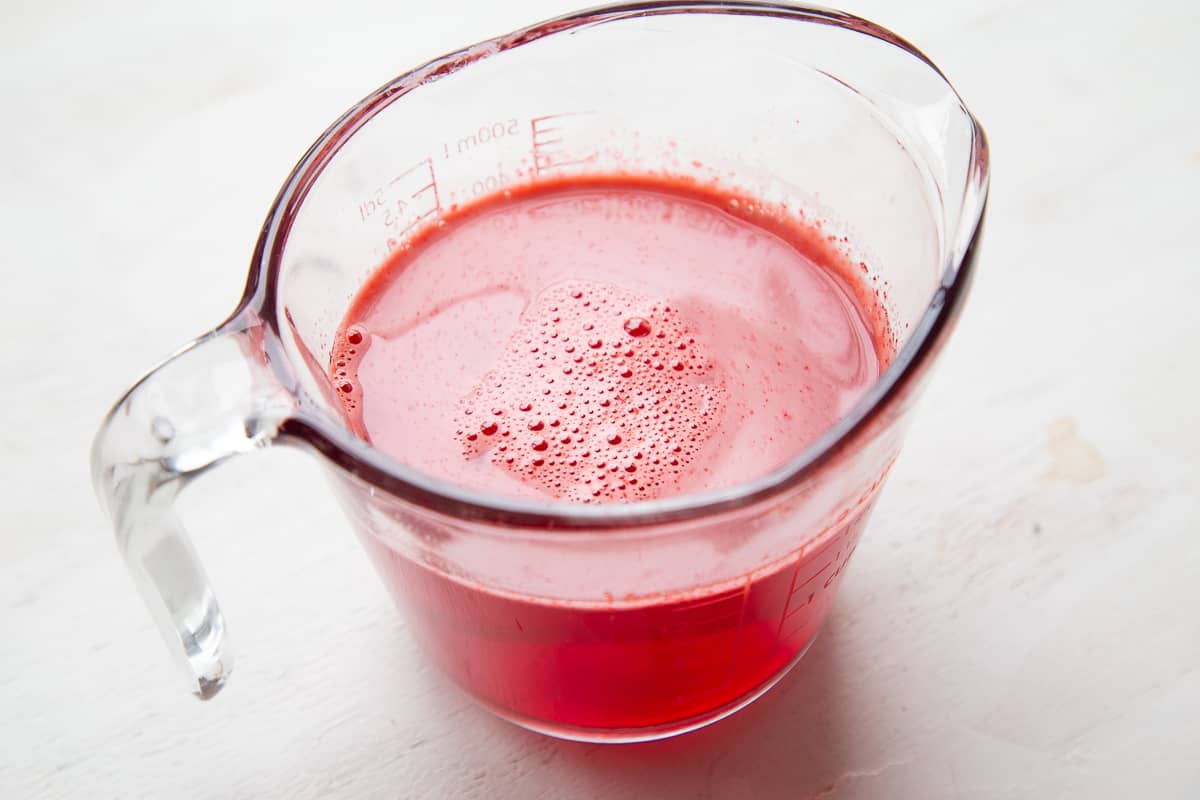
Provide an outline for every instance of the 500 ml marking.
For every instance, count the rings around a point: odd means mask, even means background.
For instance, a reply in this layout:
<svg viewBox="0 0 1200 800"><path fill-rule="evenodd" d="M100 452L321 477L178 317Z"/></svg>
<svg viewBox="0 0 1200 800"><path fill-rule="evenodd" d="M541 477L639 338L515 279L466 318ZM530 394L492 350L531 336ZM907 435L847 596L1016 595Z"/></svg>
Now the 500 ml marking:
<svg viewBox="0 0 1200 800"><path fill-rule="evenodd" d="M510 119L482 125L475 131L468 134L452 143L448 141L443 143L443 158L447 159L465 154L481 146L497 140L517 134L519 129L519 122L515 117Z"/></svg>
<svg viewBox="0 0 1200 800"><path fill-rule="evenodd" d="M426 158L392 178L385 185L377 187L373 193L357 205L361 223L378 218L384 227L394 231L398 238L423 220L440 212L441 208L435 172L431 158ZM389 239L389 248L395 246L394 239Z"/></svg>

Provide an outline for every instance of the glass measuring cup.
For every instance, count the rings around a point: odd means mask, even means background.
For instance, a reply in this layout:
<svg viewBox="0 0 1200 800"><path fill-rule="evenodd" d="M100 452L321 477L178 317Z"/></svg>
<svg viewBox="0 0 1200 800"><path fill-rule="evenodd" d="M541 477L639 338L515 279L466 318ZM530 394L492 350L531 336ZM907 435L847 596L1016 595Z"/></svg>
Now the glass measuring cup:
<svg viewBox="0 0 1200 800"><path fill-rule="evenodd" d="M811 644L900 444L914 400L964 300L987 193L988 157L983 132L936 67L904 40L866 21L833 11L756 3L646 3L579 12L457 51L391 81L348 111L315 143L288 178L262 229L242 300L232 317L144 377L114 406L94 442L93 476L131 573L197 695L211 698L228 678L231 662L223 616L172 505L176 495L195 476L233 455L278 443L303 446L322 456L346 512L424 649L447 674L484 704L514 722L554 735L587 740L647 740L692 729L733 712L771 687ZM878 381L835 427L784 465L759 479L710 493L623 505L581 506L486 495L416 471L352 435L325 376L333 332L351 296L386 254L453 207L517 183L612 172L685 175L806 213L849 244L879 286L895 338L896 356Z"/></svg>

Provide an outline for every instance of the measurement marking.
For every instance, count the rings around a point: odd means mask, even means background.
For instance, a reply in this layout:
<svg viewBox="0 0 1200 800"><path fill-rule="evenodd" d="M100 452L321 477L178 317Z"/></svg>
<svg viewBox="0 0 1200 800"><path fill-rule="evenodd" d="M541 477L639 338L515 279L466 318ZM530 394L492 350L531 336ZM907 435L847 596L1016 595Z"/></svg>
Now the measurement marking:
<svg viewBox="0 0 1200 800"><path fill-rule="evenodd" d="M468 130L460 137L456 139L447 139L441 143L442 159L449 159L465 155L470 153L481 147L486 147L495 142L518 134L520 127L519 119L514 117L504 120L495 120L481 124L473 130Z"/></svg>
<svg viewBox="0 0 1200 800"><path fill-rule="evenodd" d="M794 625L789 625L785 630L781 630L779 636L780 640L785 640L790 639L802 631L809 627L812 621L812 616L806 614L795 617L798 622ZM814 600L801 607L807 609L816 602Z"/></svg>
<svg viewBox="0 0 1200 800"><path fill-rule="evenodd" d="M836 561L837 557L827 563L819 570L800 584L796 583L803 566L826 552L843 538L844 532L831 537L816 550L810 553L803 550L798 556L777 628L776 637L782 637L784 625L788 618L811 605L815 598L815 593L810 593L805 601L797 605L792 606L798 593L830 567Z"/></svg>
<svg viewBox="0 0 1200 800"><path fill-rule="evenodd" d="M789 619L810 608L815 602L817 596L831 591L832 584L836 581L847 565L857 546L857 541L846 550L839 550L834 557L808 578L789 595L780 624L778 635L782 638L788 638L805 628L808 623L808 615L800 616L800 623L785 633L783 629ZM806 598L796 606L791 605L795 594L802 594L804 588L829 571L820 588L809 591Z"/></svg>
<svg viewBox="0 0 1200 800"><path fill-rule="evenodd" d="M673 609L673 614L690 614L712 606L718 606L729 602L730 598L728 594L723 594L715 597L690 603ZM733 609L700 619L687 619L689 625L707 624L717 622L731 618L736 613L743 613Z"/></svg>
<svg viewBox="0 0 1200 800"><path fill-rule="evenodd" d="M824 583L824 588L829 589L832 583L848 565L850 559L855 551L857 546L857 541L846 553L844 557L842 558L838 567L833 574L828 577Z"/></svg>
<svg viewBox="0 0 1200 800"><path fill-rule="evenodd" d="M804 623L783 635L784 624L799 611L807 608L815 602L817 591L810 592L804 602L792 607L796 594L818 577L840 559L840 563L824 582L822 591L828 590L833 582L847 565L857 546L865 518L861 513L847 524L850 509L845 509L834 522L827 526L817 537L838 526L842 526L840 531L830 538L811 554L802 549L797 558L775 636L780 639L790 637L804 628ZM843 557L841 551L830 561L800 585L796 585L802 566L828 550L835 544L841 544L852 539L852 543ZM884 468L881 474L864 494L857 505L862 506L867 499L873 496L883 481L895 460L894 456Z"/></svg>
<svg viewBox="0 0 1200 800"><path fill-rule="evenodd" d="M784 619L795 614L799 610L803 609L812 602L815 594L814 592L810 592L807 600L795 607L789 610L785 610ZM829 561L819 570L795 591L799 592L806 586L815 580L835 563L834 561ZM791 600L794 596L789 599L789 607Z"/></svg>
<svg viewBox="0 0 1200 800"><path fill-rule="evenodd" d="M724 602L729 598L725 593L701 600L690 601L673 609L674 613L682 613L707 606L714 605Z"/></svg>
<svg viewBox="0 0 1200 800"><path fill-rule="evenodd" d="M440 212L441 208L440 197L431 159L426 159L429 168L430 176L430 183L427 188L432 189L434 197L434 207L433 212Z"/></svg>
<svg viewBox="0 0 1200 800"><path fill-rule="evenodd" d="M738 658L745 620L751 586L751 577L747 574L743 589L737 626L732 647L732 652L729 667L724 685L729 685L735 677Z"/></svg>
<svg viewBox="0 0 1200 800"><path fill-rule="evenodd" d="M555 160L551 163L547 163L538 168L539 173L549 169L557 169L574 166L593 163L595 160L595 153L587 158L571 160Z"/></svg>
<svg viewBox="0 0 1200 800"><path fill-rule="evenodd" d="M838 555L834 557L834 558L827 562L801 585L797 587L796 591L798 592L818 578L823 573L837 562Z"/></svg>
<svg viewBox="0 0 1200 800"><path fill-rule="evenodd" d="M403 238L423 221L436 212L436 208L433 211L427 212L415 218L410 224L406 226L397 233L398 237Z"/></svg>
<svg viewBox="0 0 1200 800"><path fill-rule="evenodd" d="M786 597L782 613L777 628L776 637L778 638L781 634L784 623L786 619L789 605L795 589L795 584L800 568L804 561L806 552L802 549L798 556L793 572Z"/></svg>
<svg viewBox="0 0 1200 800"><path fill-rule="evenodd" d="M582 156L563 146L569 138L570 119L587 116L594 112L569 112L530 118L531 146L535 172L539 175L550 170L568 168L593 163L598 155L594 151Z"/></svg>
<svg viewBox="0 0 1200 800"><path fill-rule="evenodd" d="M812 560L824 553L840 542L844 538L845 530L827 540L816 550L811 553L805 553L805 559Z"/></svg>
<svg viewBox="0 0 1200 800"><path fill-rule="evenodd" d="M401 238L424 220L441 212L441 201L432 159L427 157L377 186L358 203L357 209L360 223L374 222L380 225L386 233L385 252L392 250L398 245Z"/></svg>
<svg viewBox="0 0 1200 800"><path fill-rule="evenodd" d="M389 183L389 188L393 187L415 172L423 167L427 170L429 182L416 187L408 196L410 200L415 201L428 192L432 192L433 198L432 206L417 214L410 223L400 230L398 235L402 237L427 218L441 211L440 199L432 159L428 157L393 178Z"/></svg>

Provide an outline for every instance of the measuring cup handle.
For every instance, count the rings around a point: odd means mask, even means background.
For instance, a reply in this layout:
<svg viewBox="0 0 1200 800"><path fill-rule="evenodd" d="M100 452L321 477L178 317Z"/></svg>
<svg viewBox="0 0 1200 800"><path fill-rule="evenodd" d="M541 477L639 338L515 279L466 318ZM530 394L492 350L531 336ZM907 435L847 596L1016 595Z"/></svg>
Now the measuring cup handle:
<svg viewBox="0 0 1200 800"><path fill-rule="evenodd" d="M192 690L203 700L216 695L228 677L232 664L224 620L204 571L175 512L174 503L179 491L192 479L230 456L271 444L296 406L294 395L281 386L267 365L262 324L246 312L191 343L143 378L118 401L104 421L93 444L91 466L96 491L112 519L118 546L156 623L185 670Z"/></svg>

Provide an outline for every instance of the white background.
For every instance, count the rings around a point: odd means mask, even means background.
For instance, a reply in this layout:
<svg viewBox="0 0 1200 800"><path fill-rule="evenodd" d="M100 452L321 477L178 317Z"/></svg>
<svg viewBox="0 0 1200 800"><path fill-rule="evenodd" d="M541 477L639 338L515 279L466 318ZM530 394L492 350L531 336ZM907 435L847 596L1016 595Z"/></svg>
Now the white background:
<svg viewBox="0 0 1200 800"><path fill-rule="evenodd" d="M241 662L229 689L206 705L185 694L125 572L90 490L86 451L102 412L142 370L221 319L236 301L259 224L282 178L310 142L344 108L387 78L439 52L567 10L557 0L415 3L101 3L7 0L0 9L0 366L7 377L0 420L0 797L761 798L1192 798L1200 796L1200 379L1197 375L1200 202L1200 4L1176 2L856 2L851 9L907 35L946 71L990 133L994 161L990 217L975 291L841 592L831 623L806 660L762 702L712 729L666 743L624 747L565 744L521 731L478 710L425 665L331 499L317 464L292 451L240 460L200 481L183 506L232 625Z"/></svg>

